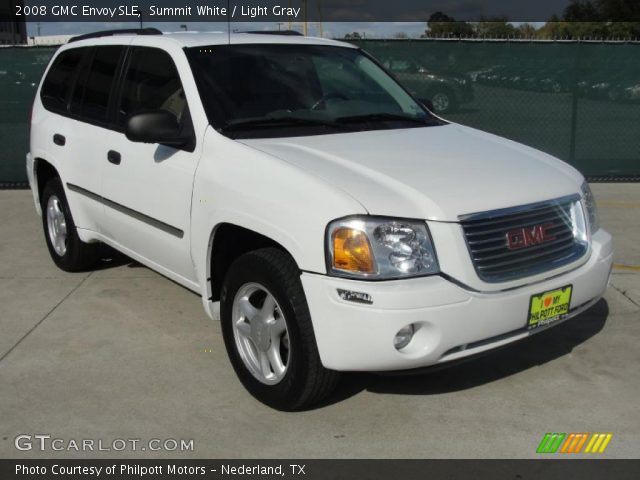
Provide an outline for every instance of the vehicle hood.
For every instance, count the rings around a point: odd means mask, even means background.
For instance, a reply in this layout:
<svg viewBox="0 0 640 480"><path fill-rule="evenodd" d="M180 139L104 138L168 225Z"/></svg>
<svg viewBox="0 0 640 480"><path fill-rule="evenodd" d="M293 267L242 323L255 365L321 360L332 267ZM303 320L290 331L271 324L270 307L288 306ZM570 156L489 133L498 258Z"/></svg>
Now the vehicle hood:
<svg viewBox="0 0 640 480"><path fill-rule="evenodd" d="M286 138L244 139L239 141L296 166L339 188L359 201L370 214L441 221L457 221L460 215L526 204L555 198L579 192L583 176L570 166L546 154L509 140L456 124L440 126Z"/></svg>

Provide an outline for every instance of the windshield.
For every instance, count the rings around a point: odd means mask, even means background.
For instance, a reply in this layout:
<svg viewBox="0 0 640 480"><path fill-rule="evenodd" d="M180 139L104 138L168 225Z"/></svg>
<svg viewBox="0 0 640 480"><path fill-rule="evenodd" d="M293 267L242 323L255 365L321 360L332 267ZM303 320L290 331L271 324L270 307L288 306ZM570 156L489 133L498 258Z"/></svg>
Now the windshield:
<svg viewBox="0 0 640 480"><path fill-rule="evenodd" d="M211 124L224 134L233 138L283 137L384 129L425 127L445 123L432 115L406 92L397 82L373 61L358 49L330 46L286 44L240 44L191 48L187 50L202 100Z"/></svg>

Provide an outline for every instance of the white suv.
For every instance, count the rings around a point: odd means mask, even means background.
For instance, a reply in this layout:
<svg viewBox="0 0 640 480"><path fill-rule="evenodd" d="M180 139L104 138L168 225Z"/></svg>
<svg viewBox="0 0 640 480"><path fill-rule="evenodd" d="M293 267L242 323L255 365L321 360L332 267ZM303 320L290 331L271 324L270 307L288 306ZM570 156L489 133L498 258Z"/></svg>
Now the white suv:
<svg viewBox="0 0 640 480"><path fill-rule="evenodd" d="M287 35L204 33L162 34L154 29L131 32L104 32L76 38L57 52L46 72L33 107L27 168L37 210L41 211L46 242L55 264L69 271L89 268L96 259L96 243L105 243L201 295L206 312L215 319L218 301L224 338L230 360L244 386L260 401L282 410L300 409L324 398L336 384L339 371L411 370L460 359L527 337L587 309L604 294L612 266L612 238L598 224L595 203L583 176L570 166L534 149L438 118L362 50L341 42Z"/></svg>

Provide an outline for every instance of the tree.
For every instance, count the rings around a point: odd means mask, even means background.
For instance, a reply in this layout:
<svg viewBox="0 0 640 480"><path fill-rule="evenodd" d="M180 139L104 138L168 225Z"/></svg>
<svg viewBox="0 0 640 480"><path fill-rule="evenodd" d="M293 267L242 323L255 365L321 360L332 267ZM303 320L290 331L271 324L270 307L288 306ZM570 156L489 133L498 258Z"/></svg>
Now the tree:
<svg viewBox="0 0 640 480"><path fill-rule="evenodd" d="M640 22L640 3L636 0L596 0L595 5L596 9L600 16L601 20L612 22L633 22L635 23Z"/></svg>
<svg viewBox="0 0 640 480"><path fill-rule="evenodd" d="M457 38L464 37L473 36L473 28L468 22L458 22L453 18L439 11L431 15L427 23L427 29L424 36L439 37L453 37Z"/></svg>
<svg viewBox="0 0 640 480"><path fill-rule="evenodd" d="M516 28L516 35L522 38L535 38L537 33L536 27L528 23L523 23Z"/></svg>
<svg viewBox="0 0 640 480"><path fill-rule="evenodd" d="M486 38L507 38L516 36L516 29L512 24L508 22L506 17L502 17L486 18L482 17L480 22L475 24L475 32L476 36Z"/></svg>
<svg viewBox="0 0 640 480"><path fill-rule="evenodd" d="M353 33L349 33L345 34L344 39L347 40L360 40L362 37L360 33L358 32L351 32Z"/></svg>
<svg viewBox="0 0 640 480"><path fill-rule="evenodd" d="M542 38L636 38L640 37L640 2L636 0L573 0L565 9L561 19L554 15L544 26L538 30L538 36Z"/></svg>
<svg viewBox="0 0 640 480"><path fill-rule="evenodd" d="M611 22L608 26L608 31L609 37L618 38L622 38L626 39L633 38L635 39L640 38L640 22Z"/></svg>
<svg viewBox="0 0 640 480"><path fill-rule="evenodd" d="M538 30L537 34L538 38L549 39L575 39L588 38L592 39L609 37L608 25L603 22L568 22L556 20L551 20Z"/></svg>
<svg viewBox="0 0 640 480"><path fill-rule="evenodd" d="M571 4L565 8L563 15L563 20L571 22L578 22L597 21L600 19L601 15L596 6L591 1L573 0Z"/></svg>

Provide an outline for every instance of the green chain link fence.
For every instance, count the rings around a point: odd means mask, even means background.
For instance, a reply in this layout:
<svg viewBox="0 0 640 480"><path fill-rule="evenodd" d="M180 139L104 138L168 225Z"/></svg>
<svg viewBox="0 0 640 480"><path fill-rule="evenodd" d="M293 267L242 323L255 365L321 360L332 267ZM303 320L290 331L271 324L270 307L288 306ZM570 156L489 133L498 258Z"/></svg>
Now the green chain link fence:
<svg viewBox="0 0 640 480"><path fill-rule="evenodd" d="M404 40L363 40L355 42L382 62L418 97L431 100L436 110L447 119L497 134L537 148L567 161L591 178L639 179L640 175L640 44L624 42L515 41L467 40ZM26 182L24 156L26 151L28 114L35 90L45 67L55 48L34 48L17 47L0 49L0 155L0 184L17 186Z"/></svg>
<svg viewBox="0 0 640 480"><path fill-rule="evenodd" d="M357 43L393 71L399 80L420 97L430 99L445 118L500 135L537 148L569 162L587 176L637 179L640 175L640 43L544 41L438 40L365 40Z"/></svg>
<svg viewBox="0 0 640 480"><path fill-rule="evenodd" d="M27 182L25 160L28 142L28 124L30 111L34 96L42 75L48 63L56 48L46 47L2 47L0 53L0 187L16 187L25 186Z"/></svg>

